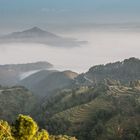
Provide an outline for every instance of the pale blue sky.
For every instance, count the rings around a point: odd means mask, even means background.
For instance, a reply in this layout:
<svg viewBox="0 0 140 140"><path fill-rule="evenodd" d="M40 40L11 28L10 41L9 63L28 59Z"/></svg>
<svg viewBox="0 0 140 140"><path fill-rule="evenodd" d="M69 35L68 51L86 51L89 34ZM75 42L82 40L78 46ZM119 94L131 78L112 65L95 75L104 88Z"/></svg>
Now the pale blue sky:
<svg viewBox="0 0 140 140"><path fill-rule="evenodd" d="M46 26L50 24L56 25L59 24L65 24L65 26L71 24L80 24L78 25L85 23L108 23L129 22L140 22L140 0L0 0L0 29L9 28L29 26L35 26L33 25L42 26Z"/></svg>

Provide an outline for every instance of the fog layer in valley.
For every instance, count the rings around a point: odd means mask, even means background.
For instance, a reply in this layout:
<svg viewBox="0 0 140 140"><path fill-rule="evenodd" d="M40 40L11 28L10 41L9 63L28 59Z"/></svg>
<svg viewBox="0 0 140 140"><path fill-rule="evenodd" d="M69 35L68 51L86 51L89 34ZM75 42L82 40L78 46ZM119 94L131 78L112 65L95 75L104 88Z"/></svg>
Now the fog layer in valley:
<svg viewBox="0 0 140 140"><path fill-rule="evenodd" d="M35 44L25 44L21 43L3 44L0 45L0 64L21 63L33 62L38 61L47 61L55 65L55 68L61 70L67 70L69 69L78 72L84 72L88 70L91 66L98 64L110 62L124 59L130 57L139 57L140 55L140 32L128 31L116 31L110 30L112 31L106 30L92 30L88 31L77 31L61 33L62 36L75 38L79 40L89 41L87 42L89 43L81 46L82 47L63 48L65 47L60 48L43 45Z"/></svg>

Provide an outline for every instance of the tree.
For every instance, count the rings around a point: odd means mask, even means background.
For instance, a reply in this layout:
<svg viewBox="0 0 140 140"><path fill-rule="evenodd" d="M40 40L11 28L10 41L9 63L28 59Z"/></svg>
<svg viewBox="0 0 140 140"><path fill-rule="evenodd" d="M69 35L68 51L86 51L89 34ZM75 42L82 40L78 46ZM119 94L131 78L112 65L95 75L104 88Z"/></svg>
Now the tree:
<svg viewBox="0 0 140 140"><path fill-rule="evenodd" d="M14 140L14 139L11 134L11 128L7 122L2 120L0 120L0 140Z"/></svg>
<svg viewBox="0 0 140 140"><path fill-rule="evenodd" d="M49 135L47 131L46 130L42 130L38 132L34 138L34 140L49 140Z"/></svg>
<svg viewBox="0 0 140 140"><path fill-rule="evenodd" d="M65 135L60 135L56 136L50 136L50 139L48 140L78 140L74 137L72 137Z"/></svg>
<svg viewBox="0 0 140 140"><path fill-rule="evenodd" d="M19 115L14 125L13 126L13 136L16 137L17 140L32 140L36 133L37 133L38 129L38 127L36 123L31 117L22 115Z"/></svg>
<svg viewBox="0 0 140 140"><path fill-rule="evenodd" d="M37 124L31 117L23 115L19 115L17 119L13 125L11 126L5 121L1 120L0 123L0 140L78 140L74 137L71 137L64 135L53 136L49 136L49 133L45 130L41 129L43 130L38 131L39 129Z"/></svg>

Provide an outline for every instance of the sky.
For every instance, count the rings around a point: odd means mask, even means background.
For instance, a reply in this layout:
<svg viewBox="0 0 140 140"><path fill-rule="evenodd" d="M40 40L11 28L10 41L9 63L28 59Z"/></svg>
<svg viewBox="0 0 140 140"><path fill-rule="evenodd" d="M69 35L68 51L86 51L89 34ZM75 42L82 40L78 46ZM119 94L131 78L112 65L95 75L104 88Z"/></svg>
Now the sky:
<svg viewBox="0 0 140 140"><path fill-rule="evenodd" d="M98 64L103 64L116 61L125 59L131 57L135 57L140 58L140 39L140 0L0 0L0 35L18 31L25 30L37 26L43 29L65 37L69 37L88 42L88 43L80 47L67 48L63 48L47 46L39 44L0 44L0 64L24 63L40 61L47 61L55 65L56 69L67 70L65 69L72 70L78 72L85 72L92 66Z"/></svg>
<svg viewBox="0 0 140 140"><path fill-rule="evenodd" d="M93 23L105 23L136 22L140 22L140 0L0 0L0 28L2 32L5 28L5 30L18 28L29 27L34 25L37 26L44 27L48 26L48 28L52 26L56 27L60 25L65 26L75 25L75 24L79 25Z"/></svg>

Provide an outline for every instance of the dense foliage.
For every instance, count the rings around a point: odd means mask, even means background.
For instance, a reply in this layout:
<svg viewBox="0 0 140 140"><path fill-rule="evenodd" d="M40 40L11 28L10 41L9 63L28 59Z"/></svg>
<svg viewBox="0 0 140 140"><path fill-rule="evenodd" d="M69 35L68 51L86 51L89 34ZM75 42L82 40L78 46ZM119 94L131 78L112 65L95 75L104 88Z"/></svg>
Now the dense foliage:
<svg viewBox="0 0 140 140"><path fill-rule="evenodd" d="M19 115L17 119L11 126L5 121L1 120L0 123L0 140L76 140L76 138L75 137L71 137L64 135L65 136L61 135L55 136L49 135L49 133L45 130L40 130L37 124L31 117L22 115Z"/></svg>
<svg viewBox="0 0 140 140"><path fill-rule="evenodd" d="M13 87L0 87L0 119L10 121L8 122L13 122L18 114L27 114L31 115L33 111L32 111L34 108L34 106L37 106L37 98L29 91L23 87L17 86Z"/></svg>

